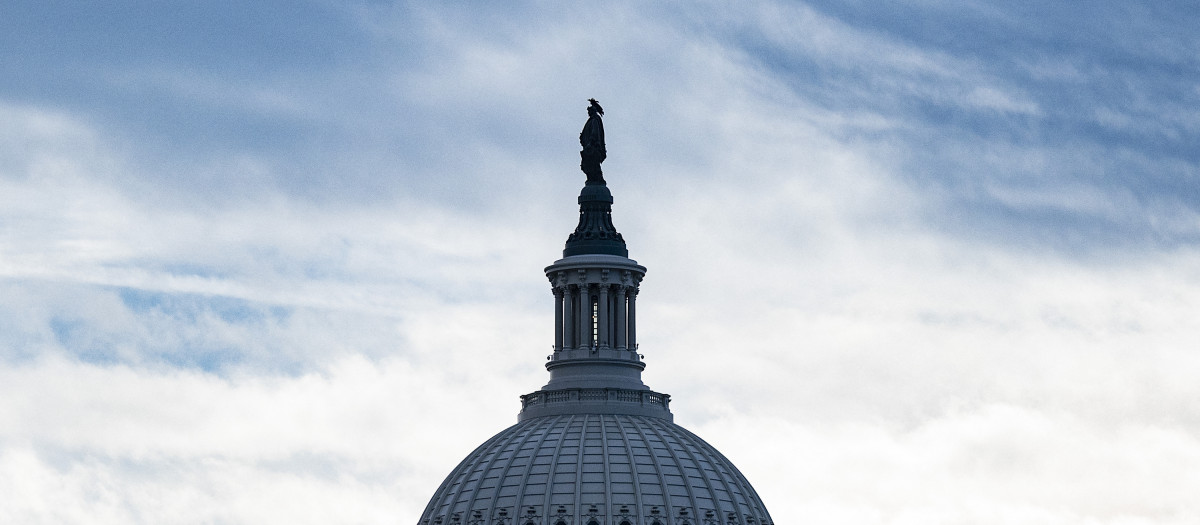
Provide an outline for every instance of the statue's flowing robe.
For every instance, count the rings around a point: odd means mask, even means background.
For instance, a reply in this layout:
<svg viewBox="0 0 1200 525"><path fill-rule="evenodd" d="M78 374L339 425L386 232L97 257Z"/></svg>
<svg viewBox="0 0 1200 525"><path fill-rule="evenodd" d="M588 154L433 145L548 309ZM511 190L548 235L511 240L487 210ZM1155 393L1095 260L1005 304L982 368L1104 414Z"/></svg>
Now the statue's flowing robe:
<svg viewBox="0 0 1200 525"><path fill-rule="evenodd" d="M580 142L582 147L581 156L581 168L587 176L588 182L604 182L600 165L606 158L606 150L604 140L604 131L601 117L595 113L591 114L580 135Z"/></svg>

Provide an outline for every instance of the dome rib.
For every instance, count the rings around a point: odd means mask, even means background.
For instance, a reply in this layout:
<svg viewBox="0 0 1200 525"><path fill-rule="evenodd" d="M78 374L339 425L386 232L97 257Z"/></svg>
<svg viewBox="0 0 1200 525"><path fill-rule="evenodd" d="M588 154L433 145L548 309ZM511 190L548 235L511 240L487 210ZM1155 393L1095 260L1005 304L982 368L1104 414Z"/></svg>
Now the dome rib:
<svg viewBox="0 0 1200 525"><path fill-rule="evenodd" d="M627 430L618 424L617 427L622 436L622 441L628 451L627 458L629 462L631 474L631 481L635 494L642 494L642 490L640 484L640 477L637 471L637 464L633 462L632 449ZM644 512L641 506L640 497L635 503L634 508L636 515L640 516Z"/></svg>
<svg viewBox="0 0 1200 525"><path fill-rule="evenodd" d="M722 484L724 491L728 495L730 504L738 507L740 502L736 499L738 492L732 489L727 472L716 470L715 472L718 476ZM714 469L719 469L724 466L720 461L724 457L716 458L712 454L708 454L705 460L709 464L713 465ZM717 495L717 491L713 491L713 495ZM711 478L706 476L711 482ZM710 450L715 450L710 447Z"/></svg>
<svg viewBox="0 0 1200 525"><path fill-rule="evenodd" d="M688 455L689 459L696 467L696 469L704 483L710 494L713 494L714 492L711 482L707 476L703 475L704 474L700 467L701 462L697 460L695 455L687 445L683 444L680 448ZM691 476L687 472L686 467L680 470L684 480L685 487L687 487L689 497L692 501L696 501L696 497L693 493ZM660 438L667 442L666 438L662 436L658 429L652 429L659 434ZM726 482L726 489L728 492L728 487ZM676 440L677 444L681 440ZM674 456L674 451L672 448L672 453ZM694 524L694 516L692 521Z"/></svg>
<svg viewBox="0 0 1200 525"><path fill-rule="evenodd" d="M653 465L661 488L661 495L664 506L670 503L669 485L663 472L662 466L652 444L641 427L636 420L633 425L645 447ZM640 510L639 516L646 516L646 510ZM634 448L630 447L631 451Z"/></svg>
<svg viewBox="0 0 1200 525"><path fill-rule="evenodd" d="M487 508L494 508L496 501L500 496L501 489L503 481L512 465L512 462L508 462L498 477L496 482L496 486L493 491L492 503ZM482 489L482 483L487 479L487 474L491 471L491 467L499 457L497 453L489 463L488 467L483 471L480 486ZM467 506L468 509L472 508L479 495L479 491L476 491L472 496ZM541 445L551 433L547 432L540 437L538 449ZM517 450L518 451L529 441L528 437ZM548 422L551 427L555 422Z"/></svg>
<svg viewBox="0 0 1200 525"><path fill-rule="evenodd" d="M427 506L427 515L431 510L444 508L448 499L456 496L458 492L452 490L455 485L462 486L461 478L475 462L474 460L489 453L495 445L519 430L520 425L513 425L487 440L468 455L446 478ZM450 512L441 512L442 516L450 514ZM451 502L451 512L453 509L453 502Z"/></svg>
<svg viewBox="0 0 1200 525"><path fill-rule="evenodd" d="M500 454L489 454L490 459L488 460L486 465L482 470L478 481L476 485L476 490L470 492L471 496L467 501L466 509L471 509L472 508L481 491L486 488L484 486L488 479L486 475L490 470L492 465L500 458Z"/></svg>
<svg viewBox="0 0 1200 525"><path fill-rule="evenodd" d="M593 415L583 413L580 428L580 444L576 458L574 506L575 509L582 509L581 500L583 492L584 465L587 449L587 432L589 420Z"/></svg>
<svg viewBox="0 0 1200 525"><path fill-rule="evenodd" d="M559 458L561 457L561 450L566 439L559 439L556 445L548 467L548 475L551 476L556 472ZM525 486L533 470L532 466L536 464L537 457L536 452L530 458L530 462L531 468L527 469L525 475L522 477L521 486ZM569 430L573 418L568 418L562 421L562 426L559 435L565 437ZM539 442L538 450L553 433L554 424L551 424L547 433ZM543 506L542 516L548 516L550 512L548 497L546 502ZM561 420L554 420L557 423Z"/></svg>
<svg viewBox="0 0 1200 525"><path fill-rule="evenodd" d="M562 450L568 446L567 441L575 432L575 428L578 424L578 416L573 415L568 417L564 418L567 422L560 437L561 438L556 447L552 462L552 467L550 471L551 481L557 480L559 470L558 466L563 455ZM576 459L575 473L577 477L579 468L578 461L582 456L582 441L586 430L581 426L578 430L580 438L579 444L575 447ZM553 498L552 484L548 484L547 497L545 498L544 505L546 516L550 515Z"/></svg>
<svg viewBox="0 0 1200 525"><path fill-rule="evenodd" d="M603 461L602 466L605 490L606 494L612 494L611 479L611 460L609 452L608 431L608 423L602 419L599 423L601 445L603 454Z"/></svg>
<svg viewBox="0 0 1200 525"><path fill-rule="evenodd" d="M732 463L732 462L714 447L708 446L706 450L710 453L709 462L724 469L720 478L728 484L729 477L734 477L741 485L750 486L748 481ZM756 492L752 491L745 493L741 491L730 491L731 502L739 507L742 511L742 516L752 516L756 508L766 508ZM737 501L734 497L742 497L743 501ZM696 440L703 442L701 438L693 435Z"/></svg>

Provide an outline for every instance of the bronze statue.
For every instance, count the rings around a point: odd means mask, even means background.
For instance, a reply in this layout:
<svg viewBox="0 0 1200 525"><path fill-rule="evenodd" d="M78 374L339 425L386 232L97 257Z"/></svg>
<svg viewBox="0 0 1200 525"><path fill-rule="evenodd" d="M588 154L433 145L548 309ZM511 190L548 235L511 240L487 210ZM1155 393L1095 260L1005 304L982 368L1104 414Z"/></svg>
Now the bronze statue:
<svg viewBox="0 0 1200 525"><path fill-rule="evenodd" d="M587 183L594 183L605 184L600 164L606 159L606 150L604 140L604 132L602 118L603 110L595 98L589 99L590 105L588 109L589 117L580 135L581 151L581 170L587 175Z"/></svg>

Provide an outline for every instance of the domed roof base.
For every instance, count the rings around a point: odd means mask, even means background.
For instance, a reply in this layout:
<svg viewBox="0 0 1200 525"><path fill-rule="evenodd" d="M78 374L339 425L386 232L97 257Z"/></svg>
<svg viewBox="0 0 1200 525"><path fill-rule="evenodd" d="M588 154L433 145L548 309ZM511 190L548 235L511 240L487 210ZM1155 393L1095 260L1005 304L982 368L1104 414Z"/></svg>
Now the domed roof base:
<svg viewBox="0 0 1200 525"><path fill-rule="evenodd" d="M770 517L755 491L730 461L696 435L662 417L604 414L576 414L531 418L504 430L480 446L458 465L437 490L420 519L423 525L773 525Z"/></svg>

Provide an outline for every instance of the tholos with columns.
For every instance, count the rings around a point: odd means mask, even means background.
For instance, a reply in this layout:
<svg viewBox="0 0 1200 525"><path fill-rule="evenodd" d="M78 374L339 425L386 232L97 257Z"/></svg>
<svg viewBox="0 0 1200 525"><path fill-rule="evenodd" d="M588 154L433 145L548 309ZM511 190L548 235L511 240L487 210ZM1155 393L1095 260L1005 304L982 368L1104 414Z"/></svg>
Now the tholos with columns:
<svg viewBox="0 0 1200 525"><path fill-rule="evenodd" d="M586 281L575 285L555 285L552 290L555 300L555 320L554 347L555 351L595 348L625 350L636 350L636 298L638 290L636 286L600 284L593 288Z"/></svg>

